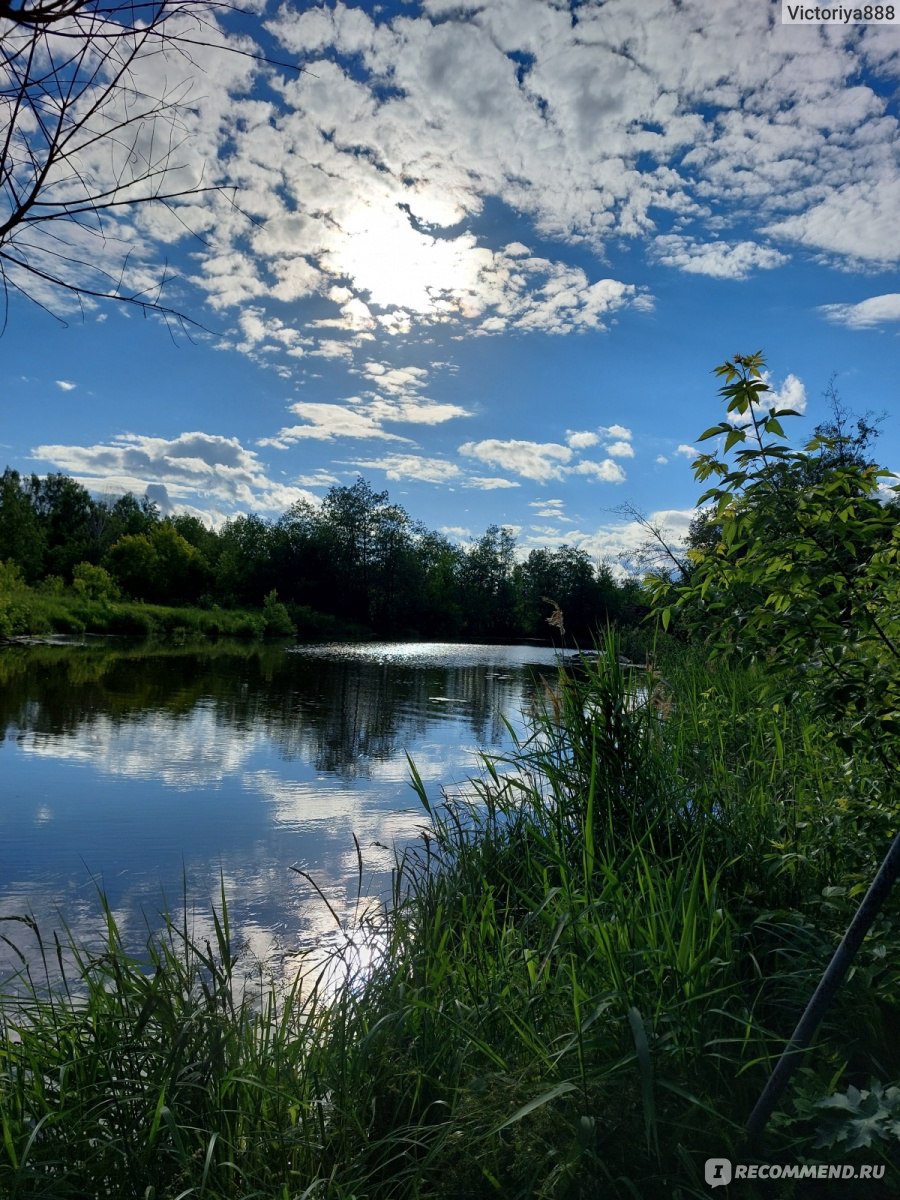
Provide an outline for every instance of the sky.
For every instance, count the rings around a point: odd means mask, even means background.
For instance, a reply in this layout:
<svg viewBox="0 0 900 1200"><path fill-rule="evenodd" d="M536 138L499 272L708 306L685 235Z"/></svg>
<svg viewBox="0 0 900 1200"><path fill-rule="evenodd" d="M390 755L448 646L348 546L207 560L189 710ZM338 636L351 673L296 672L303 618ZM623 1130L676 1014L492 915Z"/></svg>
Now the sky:
<svg viewBox="0 0 900 1200"><path fill-rule="evenodd" d="M76 302L32 278L12 278L2 353L6 394L0 436L4 461L21 472L64 471L99 495L149 494L165 512L190 511L217 525L240 511L275 519L298 499L318 503L330 487L364 478L428 526L464 543L495 523L512 527L522 551L566 543L614 561L643 537L624 505L683 535L701 490L691 471L699 434L725 417L713 368L736 354L764 351L774 400L804 414L785 426L798 444L827 416L830 384L855 413L885 414L876 453L886 467L900 470L895 373L900 325L899 24L782 24L782 5L766 0L412 0L395 3L260 3L224 28L185 26L191 52L152 56L135 68L143 94L177 98L175 131L146 130L169 147L171 187L211 189L79 227L56 226L45 252L64 246L74 281L90 283L102 269L191 318L195 325L145 315L132 305ZM116 171L116 147L92 147L89 173Z"/></svg>

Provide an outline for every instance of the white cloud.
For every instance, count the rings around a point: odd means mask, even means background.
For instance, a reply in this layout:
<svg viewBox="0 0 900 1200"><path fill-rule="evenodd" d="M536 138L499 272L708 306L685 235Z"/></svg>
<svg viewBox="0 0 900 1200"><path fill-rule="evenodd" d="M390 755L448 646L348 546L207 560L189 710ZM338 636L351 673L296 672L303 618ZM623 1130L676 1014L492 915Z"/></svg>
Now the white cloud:
<svg viewBox="0 0 900 1200"><path fill-rule="evenodd" d="M475 458L540 483L556 480L562 480L571 475L580 475L606 482L618 483L625 480L625 472L611 457L599 462L584 460L575 461L573 448L556 443L537 443L532 441L488 439L480 442L469 442L459 446L459 453ZM560 502L551 502L554 507Z"/></svg>
<svg viewBox="0 0 900 1200"><path fill-rule="evenodd" d="M113 493L131 491L141 496L149 487L156 496L179 510L198 500L206 508L211 500L235 508L278 512L301 498L317 503L316 496L302 489L270 480L256 453L243 447L237 438L191 431L169 439L126 433L106 443L89 446L61 445L40 445L32 450L33 457L49 462L73 476L86 487L95 492Z"/></svg>
<svg viewBox="0 0 900 1200"><path fill-rule="evenodd" d="M624 482L626 476L622 468L610 458L598 463L585 460L570 468L570 473L584 475L603 482L616 483Z"/></svg>
<svg viewBox="0 0 900 1200"><path fill-rule="evenodd" d="M425 384L429 374L426 369L414 366L406 367L394 367L388 364L370 360L361 365L358 371L375 386L377 390L391 396L397 396L419 391Z"/></svg>
<svg viewBox="0 0 900 1200"><path fill-rule="evenodd" d="M564 510L565 502L561 499L548 499L546 500L529 502L529 507L535 509L535 515L540 517L558 520L564 516Z"/></svg>
<svg viewBox="0 0 900 1200"><path fill-rule="evenodd" d="M666 465L669 460L665 455L660 454L655 458L656 463L660 465Z"/></svg>
<svg viewBox="0 0 900 1200"><path fill-rule="evenodd" d="M413 480L432 483L444 483L457 480L462 472L457 465L442 459L429 458L412 455L393 454L378 459L356 460L354 465L363 469L376 469L384 471L388 479L399 481Z"/></svg>
<svg viewBox="0 0 900 1200"><path fill-rule="evenodd" d="M782 265L789 261L788 256L774 249L749 241L731 243L716 241L703 243L691 238L676 234L657 236L654 247L656 258L665 265L675 267L688 273L706 275L714 278L744 280L756 269L771 269Z"/></svg>
<svg viewBox="0 0 900 1200"><path fill-rule="evenodd" d="M571 460L573 452L570 448L556 443L538 443L522 440L508 440L488 439L480 442L467 442L459 447L459 453L539 482L562 478L563 472L561 468Z"/></svg>
<svg viewBox="0 0 900 1200"><path fill-rule="evenodd" d="M363 397L351 397L342 404L323 402L301 401L290 405L290 410L302 419L303 423L284 427L274 436L262 439L257 444L283 449L301 440L333 441L338 438L375 439L409 443L410 439L384 429L385 422L434 426L457 418L470 416L470 411L454 403L438 403L416 394L424 379L425 372L412 369L377 371L378 364L367 363L361 372L371 378L385 379L389 399L372 392ZM413 388L413 395L404 396L404 388Z"/></svg>
<svg viewBox="0 0 900 1200"><path fill-rule="evenodd" d="M474 231L487 203L498 201L531 225L537 238L603 253L611 242L639 238L662 260L681 270L734 280L787 262L784 251L765 244L767 236L856 263L887 264L900 255L897 123L890 100L897 55L894 29L787 30L772 18L771 5L720 0L702 11L693 0L675 6L668 0L617 0L578 6L577 19L557 0L502 0L466 5L434 0L393 10L335 2L327 8L283 5L266 28L301 71L268 69L266 93L250 93L260 67L250 60L198 45L191 58L162 53L142 61L135 83L138 93L174 95L202 70L215 85L196 89L178 116L186 123L170 185L226 180L240 188L240 208L229 189L109 220L105 240L72 223L68 228L70 258L108 272L127 247L154 241L160 253L133 263L134 284L151 294L169 247L193 229L203 235L194 278L217 308L262 309L262 325L271 331L271 308L315 296L318 309L306 326L312 345L289 345L265 332L273 353L349 357L376 337L452 320L485 335L511 329L563 332L606 328L622 310L650 308L651 299L628 281L597 279L559 257L541 257L521 241L496 244ZM102 143L76 165L83 177L115 178L132 148ZM50 243L33 251L37 266Z"/></svg>
<svg viewBox="0 0 900 1200"><path fill-rule="evenodd" d="M797 376L792 373L787 375L781 386L766 394L767 407L792 409L801 414L805 412L807 405L805 386ZM768 382L768 372L765 377Z"/></svg>
<svg viewBox="0 0 900 1200"><path fill-rule="evenodd" d="M692 458L697 457L699 452L692 446L688 444L679 444L676 448L675 453L680 456Z"/></svg>
<svg viewBox="0 0 900 1200"><path fill-rule="evenodd" d="M596 433L587 431L583 432L567 431L566 438L568 445L575 449L586 449L599 443L601 437Z"/></svg>
<svg viewBox="0 0 900 1200"><path fill-rule="evenodd" d="M391 421L435 425L457 418L472 416L471 412L457 404L433 402L424 398L413 398L394 401L374 399L365 406L366 414L378 422Z"/></svg>
<svg viewBox="0 0 900 1200"><path fill-rule="evenodd" d="M305 487L326 487L339 484L339 477L324 469L320 469L311 473L298 475L294 480L295 483Z"/></svg>
<svg viewBox="0 0 900 1200"><path fill-rule="evenodd" d="M842 304L838 303L820 306L819 310L831 321L854 329L869 328L895 321L900 321L900 293L891 293L872 297L854 304Z"/></svg>
<svg viewBox="0 0 900 1200"><path fill-rule="evenodd" d="M897 214L900 210L900 179L884 174L875 175L870 168L867 181L849 183L832 191L819 203L801 213L770 224L766 230L772 235L790 239L813 248L886 266L900 259L900 229Z"/></svg>
<svg viewBox="0 0 900 1200"><path fill-rule="evenodd" d="M374 418L362 410L344 405L314 402L299 402L290 406L291 410L303 419L304 423L282 428L274 437L260 439L259 445L285 449L294 442L308 439L326 441L331 441L337 438L378 439L404 442L410 440L384 430Z"/></svg>
<svg viewBox="0 0 900 1200"><path fill-rule="evenodd" d="M629 441L632 439L632 432L629 428L616 424L610 426L601 428L601 433L607 437Z"/></svg>
<svg viewBox="0 0 900 1200"><path fill-rule="evenodd" d="M799 378L793 374L788 374L780 387L771 386L771 372L765 370L762 374L762 381L771 387L769 391L761 394L761 403L753 406L757 416L764 415L772 409L779 408L791 409L800 414L805 412L807 405L805 386ZM735 425L743 425L748 419L747 415L742 416L736 412L728 414L728 420Z"/></svg>
<svg viewBox="0 0 900 1200"><path fill-rule="evenodd" d="M66 380L56 380L56 385L65 392L69 392L75 389L78 385L73 382Z"/></svg>
<svg viewBox="0 0 900 1200"><path fill-rule="evenodd" d="M636 520L604 523L592 529L572 528L557 530L547 527L534 527L523 542L523 550L550 545L568 544L585 551L594 560L602 560L611 564L616 575L622 576L636 568L635 555L638 549L647 539L647 532ZM672 509L649 513L648 520L662 528L675 549L683 546L695 509L682 510Z"/></svg>
<svg viewBox="0 0 900 1200"><path fill-rule="evenodd" d="M517 488L521 486L518 482L509 480L501 477L488 477L470 476L463 481L464 486L481 490L491 490Z"/></svg>
<svg viewBox="0 0 900 1200"><path fill-rule="evenodd" d="M630 458L634 457L635 452L631 442L623 440L609 444L605 447L607 454L614 458Z"/></svg>

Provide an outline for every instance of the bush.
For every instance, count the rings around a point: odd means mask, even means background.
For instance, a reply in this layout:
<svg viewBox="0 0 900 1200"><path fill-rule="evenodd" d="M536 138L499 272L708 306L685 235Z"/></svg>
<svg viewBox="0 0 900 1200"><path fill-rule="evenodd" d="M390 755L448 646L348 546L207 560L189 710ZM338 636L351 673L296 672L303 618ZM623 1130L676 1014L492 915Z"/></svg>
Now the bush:
<svg viewBox="0 0 900 1200"><path fill-rule="evenodd" d="M118 585L106 569L88 562L81 562L75 566L73 573L73 589L78 596L93 601L109 601L118 599L120 594Z"/></svg>
<svg viewBox="0 0 900 1200"><path fill-rule="evenodd" d="M287 609L284 604L278 601L277 591L272 590L265 597L262 614L265 624L264 632L267 637L292 637L296 636L296 630Z"/></svg>

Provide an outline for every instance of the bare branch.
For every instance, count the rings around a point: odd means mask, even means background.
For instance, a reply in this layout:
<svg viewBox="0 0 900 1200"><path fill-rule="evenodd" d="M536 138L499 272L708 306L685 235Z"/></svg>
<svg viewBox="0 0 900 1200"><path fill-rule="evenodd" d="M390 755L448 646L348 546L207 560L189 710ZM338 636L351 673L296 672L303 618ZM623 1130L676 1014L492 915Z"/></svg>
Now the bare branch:
<svg viewBox="0 0 900 1200"><path fill-rule="evenodd" d="M195 79L202 70L196 48L214 49L261 63L271 62L251 44L226 37L217 19L240 9L214 0L0 0L0 261L3 304L15 292L50 310L56 294L64 311L77 301L115 300L169 317L183 316L159 300L158 289L169 277L167 268L133 253L133 226L122 223L134 209L153 204L173 216L173 226L192 233L186 205L228 186L215 172L208 172L197 151ZM89 237L99 238L99 251L85 249Z"/></svg>

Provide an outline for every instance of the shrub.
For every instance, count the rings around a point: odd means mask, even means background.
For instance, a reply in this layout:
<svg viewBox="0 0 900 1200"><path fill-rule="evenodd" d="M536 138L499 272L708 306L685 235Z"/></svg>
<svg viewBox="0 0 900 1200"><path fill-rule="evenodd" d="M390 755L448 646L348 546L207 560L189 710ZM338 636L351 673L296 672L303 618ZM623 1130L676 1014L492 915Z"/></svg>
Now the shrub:
<svg viewBox="0 0 900 1200"><path fill-rule="evenodd" d="M262 614L265 624L264 635L272 637L292 637L296 635L296 630L286 607L278 599L277 591L272 590L265 597Z"/></svg>

